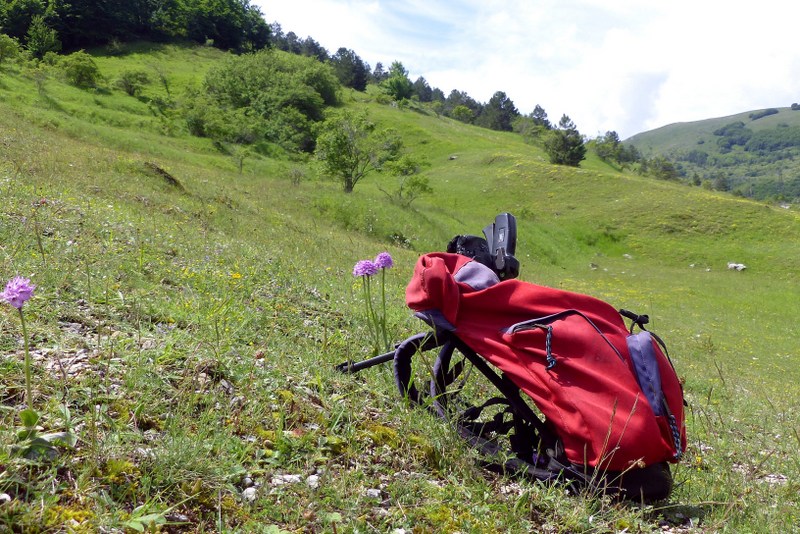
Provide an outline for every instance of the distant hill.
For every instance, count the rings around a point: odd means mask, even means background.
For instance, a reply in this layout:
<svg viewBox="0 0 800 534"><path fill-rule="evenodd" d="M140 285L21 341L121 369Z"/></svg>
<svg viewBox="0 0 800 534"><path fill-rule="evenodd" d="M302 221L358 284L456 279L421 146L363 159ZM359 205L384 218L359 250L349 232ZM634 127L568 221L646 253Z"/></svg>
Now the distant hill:
<svg viewBox="0 0 800 534"><path fill-rule="evenodd" d="M645 158L660 156L668 159L674 164L680 179L697 185L706 184L716 189L729 190L736 194L761 200L794 201L800 197L800 106L756 110L729 116L698 121L672 124L633 136L624 142L636 147Z"/></svg>

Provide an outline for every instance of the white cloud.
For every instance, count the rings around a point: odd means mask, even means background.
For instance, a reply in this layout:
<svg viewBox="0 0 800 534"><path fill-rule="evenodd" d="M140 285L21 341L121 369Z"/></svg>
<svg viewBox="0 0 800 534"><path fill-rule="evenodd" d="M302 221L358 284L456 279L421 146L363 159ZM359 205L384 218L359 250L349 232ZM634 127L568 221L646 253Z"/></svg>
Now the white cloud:
<svg viewBox="0 0 800 534"><path fill-rule="evenodd" d="M593 136L614 129L622 138L674 122L698 120L767 107L786 106L800 99L795 80L800 79L800 50L795 46L796 22L800 16L800 3L766 0L753 4L716 0L675 0L671 2L648 0L464 0L456 2L440 0L256 0L268 22L279 21L284 31L312 37L332 53L342 46L353 50L371 65L401 60L413 79L420 75L447 94L454 88L463 91L485 103L496 90L504 91L522 113L528 113L539 103L555 123L563 113L569 115L585 135Z"/></svg>

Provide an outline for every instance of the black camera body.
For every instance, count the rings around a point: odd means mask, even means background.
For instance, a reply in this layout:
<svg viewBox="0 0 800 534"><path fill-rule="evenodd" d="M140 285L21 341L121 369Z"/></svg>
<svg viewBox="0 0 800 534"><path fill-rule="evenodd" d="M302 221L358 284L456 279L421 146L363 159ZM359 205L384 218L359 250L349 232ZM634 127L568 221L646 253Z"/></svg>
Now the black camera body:
<svg viewBox="0 0 800 534"><path fill-rule="evenodd" d="M519 262L514 256L516 245L516 237L517 233L515 217L509 213L502 213L497 215L494 222L483 229L484 238L471 235L463 235L455 236L447 246L447 252L461 254L471 258L488 267L494 271L500 280L513 279L519 275Z"/></svg>

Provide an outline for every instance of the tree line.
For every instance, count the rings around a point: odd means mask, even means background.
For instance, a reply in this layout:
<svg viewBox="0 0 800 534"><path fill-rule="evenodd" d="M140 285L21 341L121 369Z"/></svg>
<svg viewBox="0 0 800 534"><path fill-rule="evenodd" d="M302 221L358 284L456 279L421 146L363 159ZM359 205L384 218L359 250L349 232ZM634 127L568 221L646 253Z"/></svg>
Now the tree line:
<svg viewBox="0 0 800 534"><path fill-rule="evenodd" d="M0 32L16 39L39 57L48 51L73 51L107 44L113 41L125 42L133 40L165 41L184 40L211 44L223 49L243 52L261 49L269 45L269 28L259 8L251 5L248 0L5 0L0 5ZM55 39L46 50L35 48L37 36L43 32L51 32Z"/></svg>
<svg viewBox="0 0 800 534"><path fill-rule="evenodd" d="M422 106L438 115L492 130L515 132L545 150L552 164L579 166L590 147L604 160L623 165L641 160L633 147L625 147L614 131L589 141L565 113L557 123L551 123L544 108L537 104L529 114L522 114L504 91L496 91L486 103L479 102L464 91L453 89L448 95L421 76L412 81L402 62L394 61L387 69L380 61L373 68L354 51L343 47L332 54L311 37L301 38L291 31L285 33L279 23L267 24L259 8L250 4L250 0L103 0L9 0L0 5L0 34L7 40L0 43L0 59L17 45L34 59L43 60L48 53L72 51L64 65L72 70L80 85L90 85L96 74L91 58L79 51L83 48L139 40L162 42L188 40L236 52L233 58L207 75L204 85L185 97L182 108L189 132L221 142L255 146L256 151L269 152L264 146L278 146L290 151L314 153L320 129L314 125L325 120L326 108L337 104L336 85L364 92L370 84L377 85L386 99L402 106L406 103ZM133 97L148 80L146 73L126 72L115 83ZM297 61L266 52L272 49L290 53ZM169 103L159 102L160 111Z"/></svg>

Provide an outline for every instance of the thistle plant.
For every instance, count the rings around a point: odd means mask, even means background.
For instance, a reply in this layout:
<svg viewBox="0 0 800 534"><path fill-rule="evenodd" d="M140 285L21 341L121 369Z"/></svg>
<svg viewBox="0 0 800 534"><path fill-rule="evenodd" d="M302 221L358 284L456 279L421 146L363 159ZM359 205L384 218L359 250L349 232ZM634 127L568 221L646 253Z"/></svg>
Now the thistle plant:
<svg viewBox="0 0 800 534"><path fill-rule="evenodd" d="M33 296L33 292L36 286L32 285L28 279L18 276L11 279L7 284L5 289L0 295L0 299L4 300L17 309L20 317L23 337L25 356L24 365L26 385L26 400L28 408L32 410L33 402L31 378L31 367L28 338L24 314L22 309L24 304Z"/></svg>
<svg viewBox="0 0 800 534"><path fill-rule="evenodd" d="M373 260L361 260L356 263L353 270L353 276L362 278L362 283L365 306L374 353L376 354L389 349L390 345L386 324L385 271L393 266L393 261L389 252L382 252ZM381 303L380 312L376 312L371 291L371 278L380 271L381 275Z"/></svg>

